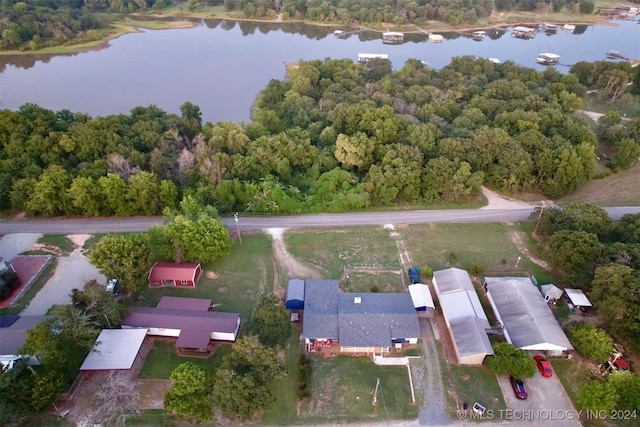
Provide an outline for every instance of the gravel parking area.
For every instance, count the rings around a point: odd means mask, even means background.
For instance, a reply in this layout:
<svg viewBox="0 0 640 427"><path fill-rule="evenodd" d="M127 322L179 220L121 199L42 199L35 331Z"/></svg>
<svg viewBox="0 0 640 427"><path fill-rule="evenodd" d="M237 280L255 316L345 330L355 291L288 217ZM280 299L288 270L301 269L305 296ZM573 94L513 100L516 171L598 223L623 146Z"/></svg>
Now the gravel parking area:
<svg viewBox="0 0 640 427"><path fill-rule="evenodd" d="M18 233L14 234L10 234L3 236L0 240L0 257L4 258L6 261L10 261L17 255L28 250L31 246L41 238L43 234L35 233Z"/></svg>

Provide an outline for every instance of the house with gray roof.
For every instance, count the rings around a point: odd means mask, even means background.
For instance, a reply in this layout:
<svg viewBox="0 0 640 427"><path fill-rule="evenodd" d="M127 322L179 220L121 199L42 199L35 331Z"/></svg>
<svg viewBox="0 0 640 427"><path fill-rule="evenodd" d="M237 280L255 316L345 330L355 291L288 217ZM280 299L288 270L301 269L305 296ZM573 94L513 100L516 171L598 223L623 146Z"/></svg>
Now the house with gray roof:
<svg viewBox="0 0 640 427"><path fill-rule="evenodd" d="M341 292L337 280L305 280L305 295L303 331L301 335L308 351L330 344L340 353L354 353L377 354L388 353L391 348L401 348L406 344L417 344L420 334L418 319L411 297L408 293L357 293Z"/></svg>
<svg viewBox="0 0 640 427"><path fill-rule="evenodd" d="M498 321L502 323L505 337L508 342L521 349L531 351L545 351L553 355L559 355L568 350L574 349L543 297L529 277L485 277L485 287L487 295Z"/></svg>

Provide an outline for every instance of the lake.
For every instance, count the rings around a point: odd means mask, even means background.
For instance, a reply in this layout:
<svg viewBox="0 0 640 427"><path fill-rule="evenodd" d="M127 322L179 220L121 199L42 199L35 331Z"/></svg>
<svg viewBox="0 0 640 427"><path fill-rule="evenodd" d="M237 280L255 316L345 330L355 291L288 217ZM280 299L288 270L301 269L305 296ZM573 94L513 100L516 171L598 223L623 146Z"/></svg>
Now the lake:
<svg viewBox="0 0 640 427"><path fill-rule="evenodd" d="M640 59L640 26L637 21L612 21L613 25L577 26L572 34L559 28L556 34L548 35L540 29L531 41L512 37L510 30L487 30L488 35L481 41L474 41L470 34L442 33L446 39L441 43L429 43L424 33L406 34L404 43L397 45L383 44L381 33L357 32L341 39L333 35L334 27L313 26L297 23L272 24L208 19L189 29L163 30L128 34L111 41L104 48L73 54L0 56L0 108L16 109L24 103L31 102L52 110L67 109L96 116L125 112L136 106L155 105L169 112L178 113L180 104L189 101L200 106L204 121L249 121L250 107L259 91L272 79L285 78L285 62L329 58L349 58L355 61L359 53L386 53L397 70L410 58L418 58L436 69L446 66L454 56L471 55L496 58L543 70L535 61L538 53L549 52L561 55L558 71L567 72L570 64L580 61L604 60L608 50L617 50L627 57Z"/></svg>

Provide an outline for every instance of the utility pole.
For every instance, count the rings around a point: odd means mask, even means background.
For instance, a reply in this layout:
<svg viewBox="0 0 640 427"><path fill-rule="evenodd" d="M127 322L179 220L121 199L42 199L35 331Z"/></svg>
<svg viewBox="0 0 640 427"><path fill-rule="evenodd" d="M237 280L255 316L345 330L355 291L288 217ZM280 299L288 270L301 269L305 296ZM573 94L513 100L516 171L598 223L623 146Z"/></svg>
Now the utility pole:
<svg viewBox="0 0 640 427"><path fill-rule="evenodd" d="M533 234L536 234L538 229L539 223L543 214L543 211L545 206L545 202L543 200L541 203L541 207L537 221L534 229Z"/></svg>
<svg viewBox="0 0 640 427"><path fill-rule="evenodd" d="M234 214L234 218L236 226L237 233L240 244L242 245L242 240L238 222L239 222L238 216L238 212L235 212Z"/></svg>

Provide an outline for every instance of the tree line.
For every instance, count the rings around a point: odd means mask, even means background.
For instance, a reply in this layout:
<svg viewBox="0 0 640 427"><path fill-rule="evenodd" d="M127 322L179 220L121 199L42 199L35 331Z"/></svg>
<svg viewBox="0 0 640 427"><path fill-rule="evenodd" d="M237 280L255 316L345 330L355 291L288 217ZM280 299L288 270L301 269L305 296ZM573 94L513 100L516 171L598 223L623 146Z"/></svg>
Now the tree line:
<svg viewBox="0 0 640 427"><path fill-rule="evenodd" d="M154 215L174 205L185 194L222 212L268 213L341 212L395 204L465 203L477 196L483 183L506 192L533 191L554 198L570 193L594 177L598 142L610 143L615 152L614 165L618 170L632 166L640 146L640 119L624 120L610 113L594 133L587 119L578 112L588 83L581 73L562 75L552 68L540 72L511 63L496 64L484 59L458 57L441 70L430 69L417 60L411 60L394 72L389 61L381 59L358 65L349 60L302 61L291 69L287 81L272 80L259 95L253 109L252 123L202 123L200 108L188 102L182 105L180 115L167 113L154 106L133 108L130 113L93 118L64 110L56 113L28 103L16 111L0 110L0 209L23 210L32 215ZM627 73L629 80L638 81L636 69L609 66L612 74ZM630 94L637 86L624 84L620 90Z"/></svg>

